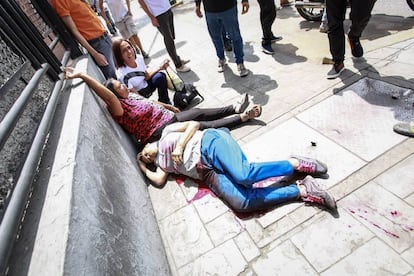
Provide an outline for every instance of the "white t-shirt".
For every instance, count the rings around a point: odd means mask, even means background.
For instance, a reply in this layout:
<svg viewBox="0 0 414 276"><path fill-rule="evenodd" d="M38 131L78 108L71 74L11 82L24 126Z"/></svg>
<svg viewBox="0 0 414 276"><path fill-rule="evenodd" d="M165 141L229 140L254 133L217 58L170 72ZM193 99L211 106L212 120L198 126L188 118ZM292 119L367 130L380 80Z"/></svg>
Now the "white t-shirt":
<svg viewBox="0 0 414 276"><path fill-rule="evenodd" d="M155 17L166 12L167 11L171 8L171 4L170 4L169 0L144 0L147 6L150 11Z"/></svg>
<svg viewBox="0 0 414 276"><path fill-rule="evenodd" d="M126 15L128 11L123 1L117 0L107 0L107 3L113 18L115 22L118 22L122 20Z"/></svg>
<svg viewBox="0 0 414 276"><path fill-rule="evenodd" d="M135 60L137 67L133 68L128 66L123 66L117 69L118 80L124 83L124 76L131 72L139 72L137 71L145 72L147 69L147 67L142 56L138 54ZM147 81L146 81L144 76L134 76L129 79L128 82L129 83L125 83L129 89L135 88L138 91L147 87L148 85Z"/></svg>

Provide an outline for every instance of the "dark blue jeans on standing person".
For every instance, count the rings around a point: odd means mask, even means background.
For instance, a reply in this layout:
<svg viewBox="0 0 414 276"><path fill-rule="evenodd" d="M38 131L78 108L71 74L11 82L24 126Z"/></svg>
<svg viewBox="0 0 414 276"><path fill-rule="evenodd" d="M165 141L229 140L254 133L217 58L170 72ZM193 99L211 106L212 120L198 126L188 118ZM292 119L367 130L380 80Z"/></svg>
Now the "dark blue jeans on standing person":
<svg viewBox="0 0 414 276"><path fill-rule="evenodd" d="M347 0L328 0L326 3L329 30L328 35L330 50L334 62L338 63L344 61L345 51L345 36L343 23L345 19L347 4ZM350 2L351 13L350 14L351 24L348 36L351 39L359 39L363 31L367 25L370 19L372 10L376 1L377 0L354 0Z"/></svg>
<svg viewBox="0 0 414 276"><path fill-rule="evenodd" d="M262 41L262 45L270 45L274 36L272 30L272 26L276 18L276 7L274 1L275 0L258 0L258 1L260 8L260 20L263 34Z"/></svg>
<svg viewBox="0 0 414 276"><path fill-rule="evenodd" d="M169 98L168 93L168 88L167 81L165 73L161 72L156 72L151 78L147 80L148 86L138 91L138 93L144 97L149 98L156 89L158 90L158 101L167 104L172 104Z"/></svg>
<svg viewBox="0 0 414 276"><path fill-rule="evenodd" d="M163 35L164 41L165 46L168 53L174 63L175 67L178 68L182 66L181 58L178 55L176 49L174 40L175 38L175 34L173 18L173 14L171 10L171 9L166 12L162 14L161 14L156 17L159 23L159 27L158 28L159 32Z"/></svg>
<svg viewBox="0 0 414 276"><path fill-rule="evenodd" d="M244 62L243 41L240 31L239 27L237 10L237 6L233 7L223 12L211 13L213 12L205 12L206 21L209 33L216 50L216 54L219 59L222 60L225 58L224 51L224 44L222 36L222 27L224 26L225 30L228 34L233 44L233 49L236 61L236 64L241 64Z"/></svg>
<svg viewBox="0 0 414 276"><path fill-rule="evenodd" d="M113 78L113 79L117 79L115 68L114 57L113 59L112 41L110 37L106 32L104 35L98 38L94 39L88 41L91 46L98 52L102 54L106 57L108 64L107 66L102 66L98 65L104 75L106 79Z"/></svg>
<svg viewBox="0 0 414 276"><path fill-rule="evenodd" d="M278 176L291 175L294 170L290 162L286 160L282 161L278 161L254 163L249 163L241 148L229 133L228 129L207 129L204 134L201 142L202 168L204 175L204 179L206 183L216 195L224 200L235 210L241 212L248 212L272 208L279 204L295 200L300 198L300 191L296 184L280 187L273 187L253 188L253 184L259 181Z"/></svg>

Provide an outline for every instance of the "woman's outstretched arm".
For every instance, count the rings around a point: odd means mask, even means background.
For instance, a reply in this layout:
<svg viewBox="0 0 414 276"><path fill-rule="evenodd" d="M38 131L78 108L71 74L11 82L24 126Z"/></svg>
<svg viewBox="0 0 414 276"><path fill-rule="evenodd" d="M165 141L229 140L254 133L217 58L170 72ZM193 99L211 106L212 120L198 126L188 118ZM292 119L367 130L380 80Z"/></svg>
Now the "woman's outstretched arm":
<svg viewBox="0 0 414 276"><path fill-rule="evenodd" d="M74 69L75 68L67 67L64 70L66 79L72 79L79 78L83 80L90 88L94 90L97 95L108 105L108 109L110 113L114 116L119 116L123 115L123 109L119 100L115 94L111 92L108 88L90 76L82 72L79 72Z"/></svg>

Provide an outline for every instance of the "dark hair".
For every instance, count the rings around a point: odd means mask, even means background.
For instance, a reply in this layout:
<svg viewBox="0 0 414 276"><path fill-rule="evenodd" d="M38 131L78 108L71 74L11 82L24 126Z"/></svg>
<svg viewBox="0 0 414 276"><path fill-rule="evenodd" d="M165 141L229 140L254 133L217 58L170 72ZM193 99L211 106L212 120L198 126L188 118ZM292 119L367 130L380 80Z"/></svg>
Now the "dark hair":
<svg viewBox="0 0 414 276"><path fill-rule="evenodd" d="M118 39L114 39L113 42L112 48L117 68L124 66L126 66L122 57L121 47L120 47L122 42L126 42L134 49L135 55L135 59L136 57L136 55L135 48L129 40L120 38Z"/></svg>
<svg viewBox="0 0 414 276"><path fill-rule="evenodd" d="M116 91L113 84L114 79L112 78L110 78L106 80L103 83L103 85L107 88L119 98L120 98L120 97Z"/></svg>

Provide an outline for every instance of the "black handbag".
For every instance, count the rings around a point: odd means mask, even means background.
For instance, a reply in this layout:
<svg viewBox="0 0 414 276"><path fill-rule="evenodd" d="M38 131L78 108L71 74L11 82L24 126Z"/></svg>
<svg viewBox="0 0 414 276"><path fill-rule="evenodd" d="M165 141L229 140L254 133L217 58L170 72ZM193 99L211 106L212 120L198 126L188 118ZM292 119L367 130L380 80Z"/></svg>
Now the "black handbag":
<svg viewBox="0 0 414 276"><path fill-rule="evenodd" d="M201 95L193 84L186 84L183 82L184 84L181 89L181 90L177 88L173 81L171 81L171 83L173 87L175 92L173 97L174 105L175 106L182 110L188 108L192 103L195 98L198 97L201 99L197 103L197 104L202 102L203 100L204 102L204 97ZM165 71L166 71L169 78L172 79L171 77L171 73L168 71L170 70L179 77L179 76L172 68L168 67Z"/></svg>

